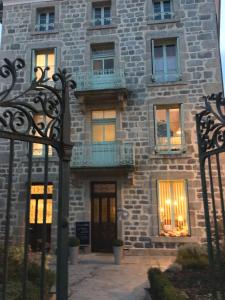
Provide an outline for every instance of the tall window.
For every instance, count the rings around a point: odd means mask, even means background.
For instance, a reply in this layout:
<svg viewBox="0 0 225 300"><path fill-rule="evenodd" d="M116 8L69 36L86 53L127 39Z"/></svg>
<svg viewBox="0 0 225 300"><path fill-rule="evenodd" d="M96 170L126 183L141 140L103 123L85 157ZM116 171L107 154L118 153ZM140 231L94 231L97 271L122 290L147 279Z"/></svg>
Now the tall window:
<svg viewBox="0 0 225 300"><path fill-rule="evenodd" d="M100 6L93 6L93 25L96 26L100 26L107 25L111 24L111 7L109 3L108 5Z"/></svg>
<svg viewBox="0 0 225 300"><path fill-rule="evenodd" d="M55 15L54 8L52 8L48 10L43 10L37 11L37 23L35 29L38 31L49 31L54 30L55 26Z"/></svg>
<svg viewBox="0 0 225 300"><path fill-rule="evenodd" d="M178 39L170 39L168 40L152 40L152 56L153 76L153 80L157 82L167 82L176 81L180 79L180 71L179 54L179 50Z"/></svg>
<svg viewBox="0 0 225 300"><path fill-rule="evenodd" d="M154 19L157 20L171 19L172 15L172 8L171 1L169 0L153 0L154 15Z"/></svg>
<svg viewBox="0 0 225 300"><path fill-rule="evenodd" d="M114 55L115 57L114 48L114 44L110 43L109 44L97 45L93 45L92 48L92 71L93 75L97 76L100 75L109 75L114 73Z"/></svg>
<svg viewBox="0 0 225 300"><path fill-rule="evenodd" d="M116 112L113 110L105 110L103 111L92 111L92 142L95 143L105 143L114 142L116 137Z"/></svg>
<svg viewBox="0 0 225 300"><path fill-rule="evenodd" d="M50 70L46 71L46 78L48 78L52 81L52 77L55 72L56 58L56 49L52 48L54 49L33 50L33 59L32 57L33 63L32 62L33 67L33 71L35 67L40 67L44 70L47 66L49 69ZM35 74L34 72L34 78L35 76L38 80L41 76L41 72L39 69Z"/></svg>
<svg viewBox="0 0 225 300"><path fill-rule="evenodd" d="M186 180L158 180L158 191L159 209L160 231L160 235L169 236L187 236L189 233L188 210L186 186Z"/></svg>
<svg viewBox="0 0 225 300"><path fill-rule="evenodd" d="M50 249L51 233L51 226L53 219L53 205L52 201L53 189L53 185L48 183L47 190L46 213L45 218L44 215L45 208L44 199L44 184L33 184L31 187L30 211L29 216L29 222L30 226L29 227L30 232L29 235L29 242L30 246L33 251L41 251L42 247L43 231L43 227L44 219L46 222L46 249L48 250Z"/></svg>
<svg viewBox="0 0 225 300"><path fill-rule="evenodd" d="M156 150L163 152L163 151L168 152L178 151L182 150L183 144L184 144L183 137L183 126L182 121L181 106L170 106L172 107L164 106L155 106L155 124L156 146Z"/></svg>
<svg viewBox="0 0 225 300"><path fill-rule="evenodd" d="M44 130L45 130L47 126L50 121L50 119L45 115L40 114L36 114L34 117L34 120L37 126L40 128L42 127L42 123L44 126ZM43 157L45 154L45 146L43 144L35 143L33 145L33 156L38 157ZM51 156L52 156L52 148L50 145L48 148L48 155ZM35 134L36 136L40 136L40 135L37 131Z"/></svg>

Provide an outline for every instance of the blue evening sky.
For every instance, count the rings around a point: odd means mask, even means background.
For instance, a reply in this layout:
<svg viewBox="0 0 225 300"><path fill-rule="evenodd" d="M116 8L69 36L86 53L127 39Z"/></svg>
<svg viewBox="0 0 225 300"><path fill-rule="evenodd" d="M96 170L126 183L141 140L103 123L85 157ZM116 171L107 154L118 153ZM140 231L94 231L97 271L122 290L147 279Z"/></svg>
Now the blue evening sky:
<svg viewBox="0 0 225 300"><path fill-rule="evenodd" d="M223 74L224 82L225 84L225 1L223 0L221 4L221 22L220 39L221 52L222 62Z"/></svg>

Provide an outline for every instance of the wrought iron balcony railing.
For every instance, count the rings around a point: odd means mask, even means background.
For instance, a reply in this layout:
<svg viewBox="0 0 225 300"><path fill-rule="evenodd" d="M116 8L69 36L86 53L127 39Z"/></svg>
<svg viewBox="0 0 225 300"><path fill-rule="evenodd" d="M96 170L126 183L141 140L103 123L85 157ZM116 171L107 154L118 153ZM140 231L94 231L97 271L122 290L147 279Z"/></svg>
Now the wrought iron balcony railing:
<svg viewBox="0 0 225 300"><path fill-rule="evenodd" d="M75 80L77 84L77 91L87 91L96 90L113 89L126 88L126 82L123 67L118 70L106 70L101 72L97 72L93 73L93 72L80 73L75 76Z"/></svg>
<svg viewBox="0 0 225 300"><path fill-rule="evenodd" d="M87 168L108 167L124 167L122 166L130 167L134 166L135 161L134 156L134 152L132 143L122 143L117 141L117 142L100 143L92 144L83 144L78 146L74 146L73 151L71 162L71 168Z"/></svg>

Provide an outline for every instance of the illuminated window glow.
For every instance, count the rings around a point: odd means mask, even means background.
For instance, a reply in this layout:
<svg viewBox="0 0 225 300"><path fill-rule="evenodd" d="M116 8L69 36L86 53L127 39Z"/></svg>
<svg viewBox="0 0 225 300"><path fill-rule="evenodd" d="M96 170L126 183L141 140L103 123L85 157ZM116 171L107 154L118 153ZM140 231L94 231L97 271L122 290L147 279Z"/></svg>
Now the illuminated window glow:
<svg viewBox="0 0 225 300"><path fill-rule="evenodd" d="M114 142L116 138L116 123L115 125L116 112L113 110L108 110L104 111L93 111L92 114L92 142L95 143L110 142Z"/></svg>
<svg viewBox="0 0 225 300"><path fill-rule="evenodd" d="M185 180L174 180L170 181L166 180L160 180L158 183L158 192L159 208L160 230L160 235L167 236L186 236L189 234L188 213L187 201L186 190L186 184Z"/></svg>
<svg viewBox="0 0 225 300"><path fill-rule="evenodd" d="M33 70L35 66L36 67L40 67L44 70L47 66L49 69L50 70L46 71L46 78L49 78L51 82L53 74L55 73L55 69L56 61L55 62L56 57L55 53L55 49L45 49L43 50L34 50L33 53ZM40 79L42 72L39 70L33 75L38 79L36 80Z"/></svg>

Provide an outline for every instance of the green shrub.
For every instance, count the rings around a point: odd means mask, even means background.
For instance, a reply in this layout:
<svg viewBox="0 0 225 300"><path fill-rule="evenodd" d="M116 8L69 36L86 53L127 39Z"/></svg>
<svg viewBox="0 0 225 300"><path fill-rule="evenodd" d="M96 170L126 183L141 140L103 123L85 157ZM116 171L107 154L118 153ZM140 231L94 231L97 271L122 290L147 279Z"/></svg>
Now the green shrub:
<svg viewBox="0 0 225 300"><path fill-rule="evenodd" d="M192 245L187 245L181 246L178 250L176 260L177 263L181 265L185 269L206 269L208 266L208 257L206 249L204 247L197 244L190 244Z"/></svg>
<svg viewBox="0 0 225 300"><path fill-rule="evenodd" d="M151 289L151 293L153 300L185 300L185 298L184 297L180 295L179 291L175 288L166 276L166 275L161 272L158 268L150 268L148 272L148 278L150 283Z"/></svg>
<svg viewBox="0 0 225 300"><path fill-rule="evenodd" d="M80 240L78 238L74 237L69 237L69 247L76 247L80 246Z"/></svg>
<svg viewBox="0 0 225 300"><path fill-rule="evenodd" d="M113 246L118 247L120 247L124 245L123 241L119 239L117 239L113 241Z"/></svg>

